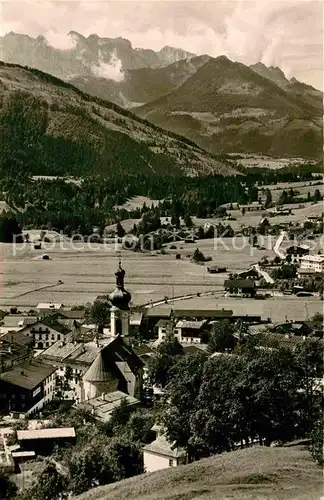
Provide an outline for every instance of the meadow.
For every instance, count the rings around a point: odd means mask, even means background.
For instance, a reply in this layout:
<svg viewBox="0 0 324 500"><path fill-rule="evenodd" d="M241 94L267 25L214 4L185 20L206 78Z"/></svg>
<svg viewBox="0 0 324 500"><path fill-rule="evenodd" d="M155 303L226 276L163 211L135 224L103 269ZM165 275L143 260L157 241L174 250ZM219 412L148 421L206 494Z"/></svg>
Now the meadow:
<svg viewBox="0 0 324 500"><path fill-rule="evenodd" d="M197 246L204 254L212 257L212 264L227 267L228 272L238 272L244 270L264 256L273 258L274 254L269 241L265 240L266 250L260 250L250 247L242 237L234 239L235 249L231 238L216 243L212 240L202 240L192 244L175 241L176 249L166 248L166 256L155 252L139 253L122 250L122 263L126 273L125 287L132 293L132 305L139 305L179 296L208 292L213 294L206 297L198 297L174 302L174 307L211 308L230 308L237 314L260 314L265 319L269 317L274 321L283 321L287 318L304 319L322 310L323 304L319 298L276 297L263 301L227 298L223 296L223 284L228 274L208 274L206 265L198 265L191 262L190 257ZM13 245L0 245L1 259L0 307L18 306L22 309L29 309L36 306L38 302L53 302L62 303L67 306L80 305L93 301L97 296L110 293L115 287L115 272L117 268L120 248L115 248L114 244L105 246L101 245L95 250L78 247L74 249L65 242L63 249L57 242L52 249L36 250L29 246L13 255ZM46 252L51 260L42 260L41 255ZM175 260L176 253L181 253L181 260Z"/></svg>

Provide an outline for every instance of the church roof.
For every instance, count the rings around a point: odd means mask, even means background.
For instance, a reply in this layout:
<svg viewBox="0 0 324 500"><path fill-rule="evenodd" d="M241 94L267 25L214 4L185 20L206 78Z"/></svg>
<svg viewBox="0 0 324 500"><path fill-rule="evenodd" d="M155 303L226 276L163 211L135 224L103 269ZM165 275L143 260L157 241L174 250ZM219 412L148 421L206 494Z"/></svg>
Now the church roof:
<svg viewBox="0 0 324 500"><path fill-rule="evenodd" d="M115 378L114 372L116 371L115 364L113 360L109 356L105 356L103 350L101 350L92 364L87 371L84 376L84 380L91 382L105 382L110 381Z"/></svg>

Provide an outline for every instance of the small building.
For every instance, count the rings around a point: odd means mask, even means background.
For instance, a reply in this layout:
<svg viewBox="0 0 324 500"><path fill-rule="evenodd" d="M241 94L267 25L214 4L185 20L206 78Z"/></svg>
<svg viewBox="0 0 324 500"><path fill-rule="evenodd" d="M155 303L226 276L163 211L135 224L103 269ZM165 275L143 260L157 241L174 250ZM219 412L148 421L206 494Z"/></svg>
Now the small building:
<svg viewBox="0 0 324 500"><path fill-rule="evenodd" d="M300 271L310 271L316 273L323 273L324 269L324 255L306 255L300 258Z"/></svg>
<svg viewBox="0 0 324 500"><path fill-rule="evenodd" d="M171 467L175 467L187 463L187 456L185 450L177 448L173 448L172 444L168 442L165 436L161 433L161 429L157 426L152 427L157 433L157 437L152 443L148 444L143 447L143 454L144 468L146 472L152 472Z"/></svg>
<svg viewBox="0 0 324 500"><path fill-rule="evenodd" d="M39 303L36 308L39 312L41 314L46 314L57 311L62 310L64 307L65 306L61 303Z"/></svg>
<svg viewBox="0 0 324 500"><path fill-rule="evenodd" d="M0 372L8 371L25 360L31 357L31 346L27 344L23 344L23 340L20 342L18 338L16 343L14 340L13 342L12 337L18 335L18 332L14 332L5 334L0 337Z"/></svg>
<svg viewBox="0 0 324 500"><path fill-rule="evenodd" d="M169 333L173 331L173 323L171 320L165 319L160 319L155 326L156 330L157 330L158 338L159 340L163 341L167 335Z"/></svg>
<svg viewBox="0 0 324 500"><path fill-rule="evenodd" d="M29 452L34 451L35 455L50 455L53 451L56 445L62 445L62 443L69 444L74 444L76 437L74 426L70 428L50 428L30 430L17 430L17 437L20 447L20 451Z"/></svg>
<svg viewBox="0 0 324 500"><path fill-rule="evenodd" d="M214 266L212 266L207 267L207 269L208 273L212 274L225 273L227 272L227 268L225 267L221 267L212 265Z"/></svg>
<svg viewBox="0 0 324 500"><path fill-rule="evenodd" d="M196 343L198 344L202 342L202 333L203 329L207 322L207 320L195 321L181 320L176 323L175 328L175 334L178 338L181 343Z"/></svg>
<svg viewBox="0 0 324 500"><path fill-rule="evenodd" d="M243 205L240 206L241 210L243 210L243 208L246 212L255 211L260 211L264 209L264 205L258 202L252 202L254 203Z"/></svg>
<svg viewBox="0 0 324 500"><path fill-rule="evenodd" d="M14 366L12 369L0 374L0 412L7 413L11 412L31 415L38 412L50 401L54 398L55 386L56 385L55 376L56 369L53 365L46 364L38 360L33 359Z"/></svg>
<svg viewBox="0 0 324 500"><path fill-rule="evenodd" d="M234 296L241 297L247 297L251 298L255 297L256 292L256 288L255 281L251 279L242 279L232 278L224 281L224 285L225 291Z"/></svg>

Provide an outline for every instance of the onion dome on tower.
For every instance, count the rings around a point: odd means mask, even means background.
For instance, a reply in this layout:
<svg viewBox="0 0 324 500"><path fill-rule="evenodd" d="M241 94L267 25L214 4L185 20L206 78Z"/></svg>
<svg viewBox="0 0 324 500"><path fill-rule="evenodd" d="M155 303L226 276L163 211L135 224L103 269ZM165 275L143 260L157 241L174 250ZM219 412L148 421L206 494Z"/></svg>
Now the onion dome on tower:
<svg viewBox="0 0 324 500"><path fill-rule="evenodd" d="M124 270L121 266L121 262L119 262L119 266L115 274L116 278L116 289L109 295L109 299L113 306L121 310L129 310L129 304L131 300L131 295L124 287L124 278L126 274Z"/></svg>

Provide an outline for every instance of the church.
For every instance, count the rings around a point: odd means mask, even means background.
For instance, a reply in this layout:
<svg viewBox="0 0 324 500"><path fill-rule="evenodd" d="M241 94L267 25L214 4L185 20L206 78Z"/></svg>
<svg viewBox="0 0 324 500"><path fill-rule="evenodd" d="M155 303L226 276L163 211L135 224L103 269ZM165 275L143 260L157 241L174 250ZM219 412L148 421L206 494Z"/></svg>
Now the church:
<svg viewBox="0 0 324 500"><path fill-rule="evenodd" d="M131 295L124 287L125 272L120 263L115 274L116 278L116 288L108 297L111 304L110 315L110 332L97 337L89 342L74 340L70 342L56 342L41 354L42 360L56 366L58 375L62 381L66 380L73 391L75 400L79 403L101 397L105 394L119 391L135 398L140 398L142 389L143 363L130 346L129 337L130 305Z"/></svg>

